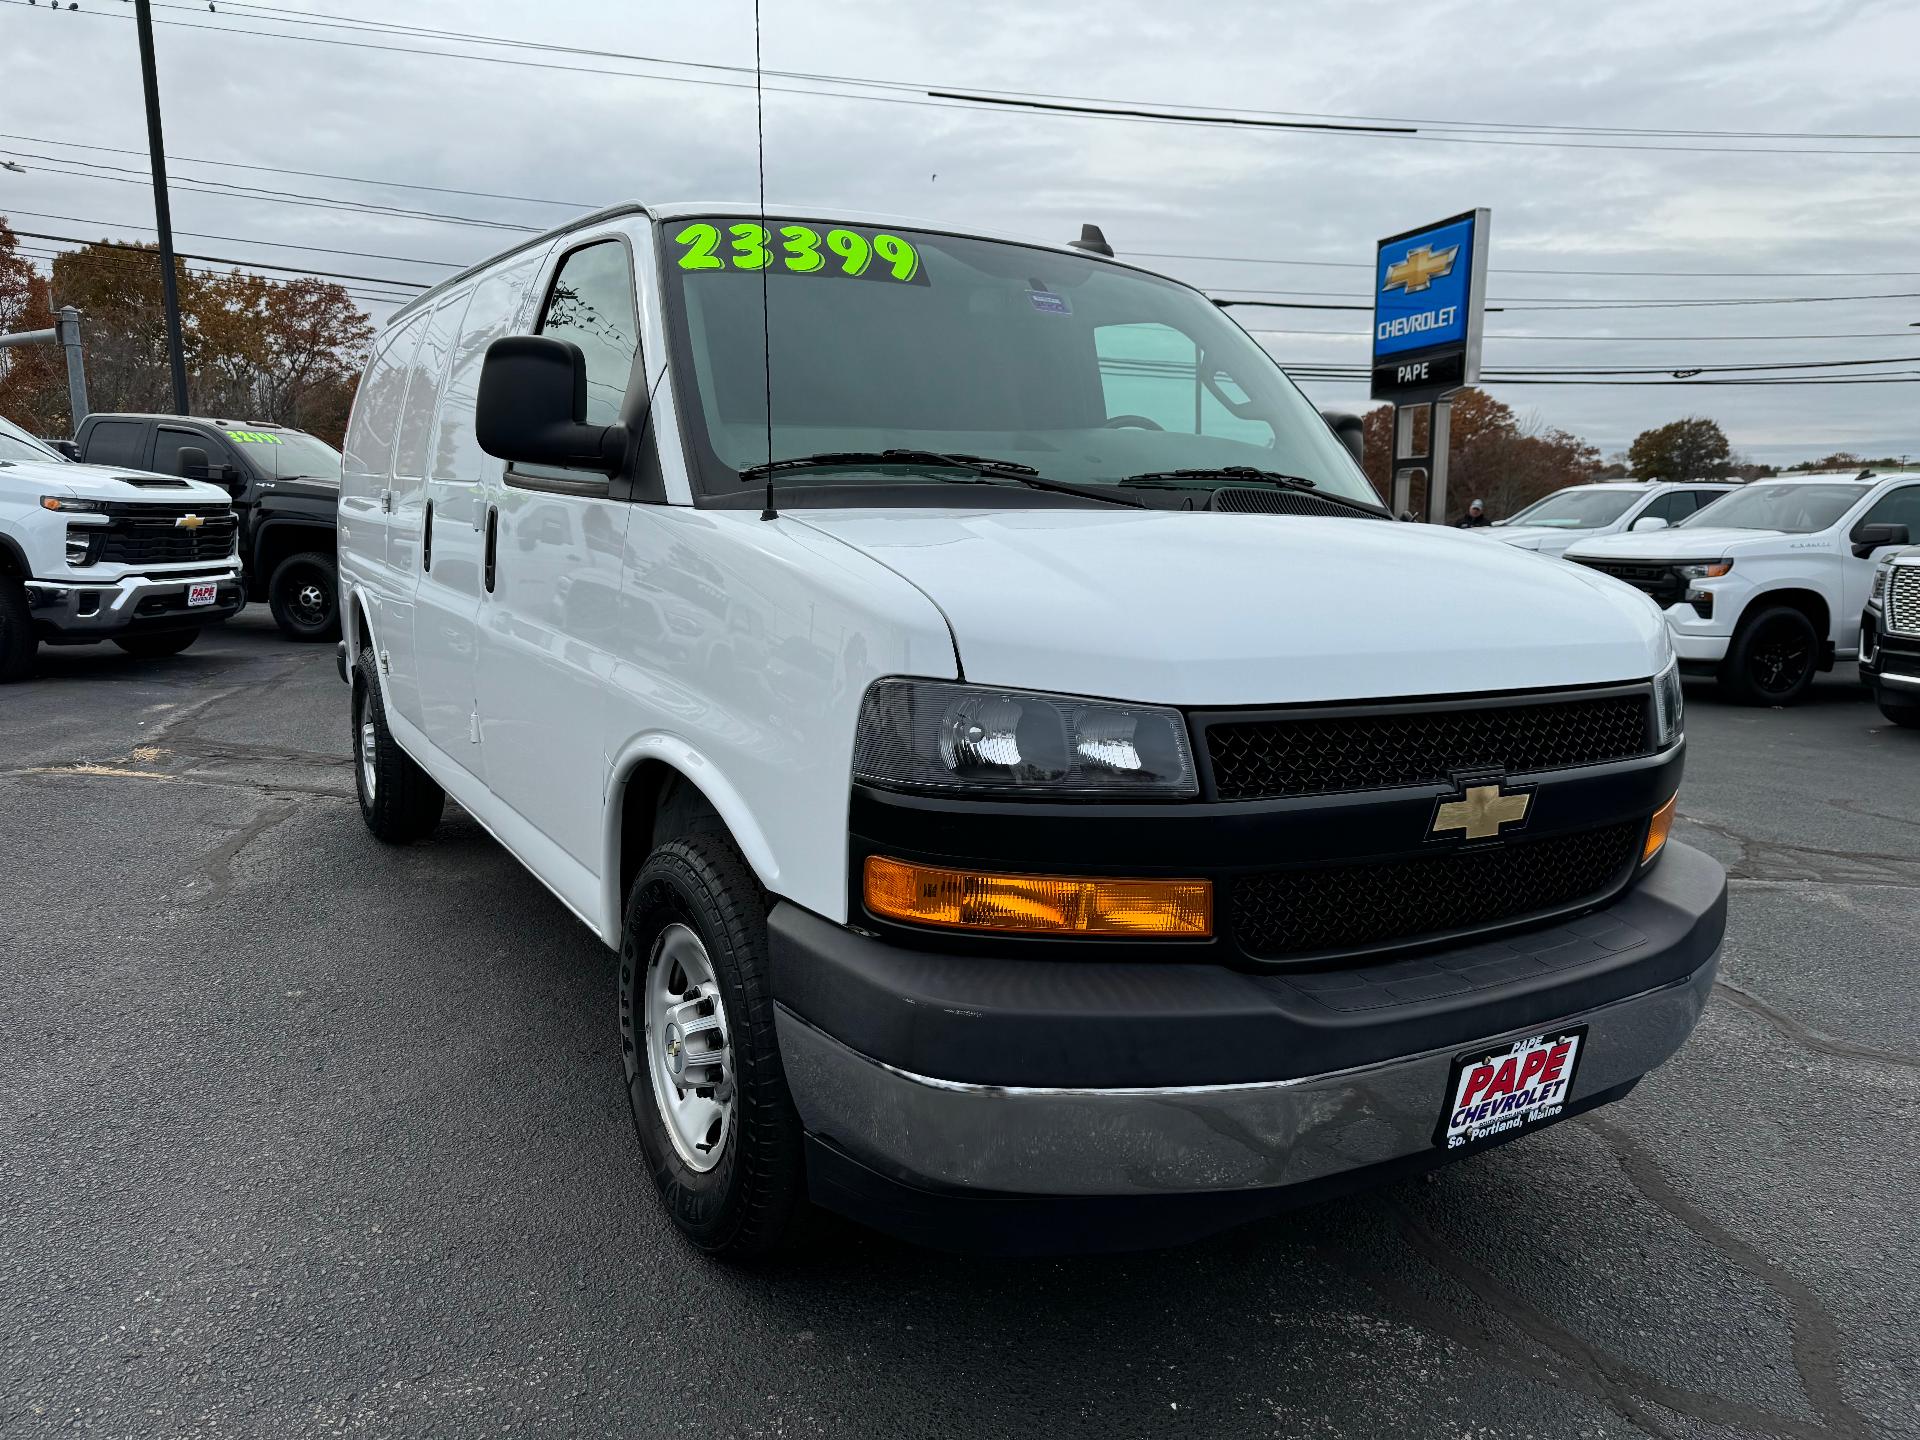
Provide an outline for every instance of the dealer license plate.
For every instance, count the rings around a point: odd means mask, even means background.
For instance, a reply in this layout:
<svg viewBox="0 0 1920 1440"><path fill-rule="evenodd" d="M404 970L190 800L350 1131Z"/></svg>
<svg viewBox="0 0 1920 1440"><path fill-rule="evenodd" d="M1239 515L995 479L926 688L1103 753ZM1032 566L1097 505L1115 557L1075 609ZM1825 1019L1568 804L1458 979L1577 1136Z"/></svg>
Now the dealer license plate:
<svg viewBox="0 0 1920 1440"><path fill-rule="evenodd" d="M212 582L190 584L187 591L187 604L189 608L212 605L217 601L217 582Z"/></svg>
<svg viewBox="0 0 1920 1440"><path fill-rule="evenodd" d="M1526 1129L1557 1117L1565 1108L1587 1040L1587 1026L1576 1025L1463 1055L1454 1060L1435 1138L1435 1144L1449 1150Z"/></svg>

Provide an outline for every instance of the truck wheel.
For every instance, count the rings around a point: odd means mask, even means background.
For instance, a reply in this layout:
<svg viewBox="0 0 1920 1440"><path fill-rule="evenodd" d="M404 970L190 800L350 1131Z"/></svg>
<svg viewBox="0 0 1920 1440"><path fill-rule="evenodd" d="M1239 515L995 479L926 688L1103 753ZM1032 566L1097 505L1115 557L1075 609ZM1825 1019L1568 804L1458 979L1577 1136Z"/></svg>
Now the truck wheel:
<svg viewBox="0 0 1920 1440"><path fill-rule="evenodd" d="M1920 704L1908 703L1893 700L1887 696L1883 687L1879 694L1878 699L1879 708L1884 717L1896 725L1908 728L1920 729Z"/></svg>
<svg viewBox="0 0 1920 1440"><path fill-rule="evenodd" d="M643 1153L671 1221L694 1246L720 1258L743 1261L775 1249L798 1203L802 1182L801 1129L778 1054L769 981L764 903L756 880L728 841L709 832L664 842L645 862L628 896L620 955L619 1020L629 1103Z"/></svg>
<svg viewBox="0 0 1920 1440"><path fill-rule="evenodd" d="M1790 606L1773 606L1745 619L1739 627L1720 670L1719 683L1727 697L1739 703L1758 706L1783 706L1798 702L1810 688L1818 662L1820 639L1806 613Z"/></svg>
<svg viewBox="0 0 1920 1440"><path fill-rule="evenodd" d="M130 655L141 659L162 658L180 653L193 644L200 634L198 628L154 633L138 633L114 638L114 644Z"/></svg>
<svg viewBox="0 0 1920 1440"><path fill-rule="evenodd" d="M298 642L338 639L340 634L336 569L332 557L320 552L304 552L284 559L273 571L268 587L269 608L280 631Z"/></svg>
<svg viewBox="0 0 1920 1440"><path fill-rule="evenodd" d="M444 809L445 791L390 737L372 651L363 649L358 663L352 701L354 766L359 804L366 827L382 842L401 846L426 838L436 826Z"/></svg>
<svg viewBox="0 0 1920 1440"><path fill-rule="evenodd" d="M24 587L18 580L0 577L0 683L24 680L32 673L38 643L32 624Z"/></svg>

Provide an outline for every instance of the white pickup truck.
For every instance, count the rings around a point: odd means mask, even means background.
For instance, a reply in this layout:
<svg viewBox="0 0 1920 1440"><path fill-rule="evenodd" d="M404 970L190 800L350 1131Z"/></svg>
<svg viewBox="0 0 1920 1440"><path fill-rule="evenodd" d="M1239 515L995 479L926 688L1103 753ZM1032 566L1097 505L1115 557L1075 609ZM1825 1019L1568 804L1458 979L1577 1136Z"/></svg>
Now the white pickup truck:
<svg viewBox="0 0 1920 1440"><path fill-rule="evenodd" d="M1561 556L1574 544L1614 534L1655 530L1679 523L1739 487L1735 482L1702 480L1686 482L1642 481L1600 482L1563 488L1484 529L1484 534L1516 548Z"/></svg>
<svg viewBox="0 0 1920 1440"><path fill-rule="evenodd" d="M74 462L0 417L0 683L27 678L40 645L78 645L110 640L135 657L164 657L188 648L205 624L229 617L244 605L232 502L225 491L209 483Z"/></svg>
<svg viewBox="0 0 1920 1440"><path fill-rule="evenodd" d="M1920 533L1920 471L1817 472L1754 482L1703 513L1654 534L1624 534L1580 543L1568 549L1565 558L1621 579L1648 594L1662 607L1683 672L1715 674L1731 698L1754 705L1789 705L1804 696L1816 672L1859 656L1861 619L1879 555Z"/></svg>

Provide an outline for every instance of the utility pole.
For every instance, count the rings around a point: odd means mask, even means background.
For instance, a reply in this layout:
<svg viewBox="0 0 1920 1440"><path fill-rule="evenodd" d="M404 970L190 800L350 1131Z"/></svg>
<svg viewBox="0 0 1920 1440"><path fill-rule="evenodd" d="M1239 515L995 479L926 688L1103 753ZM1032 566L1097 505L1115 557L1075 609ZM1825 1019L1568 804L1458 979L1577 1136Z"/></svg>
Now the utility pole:
<svg viewBox="0 0 1920 1440"><path fill-rule="evenodd" d="M173 245L150 8L150 0L134 0L141 60L159 245L163 301L175 413L183 415L190 413Z"/></svg>

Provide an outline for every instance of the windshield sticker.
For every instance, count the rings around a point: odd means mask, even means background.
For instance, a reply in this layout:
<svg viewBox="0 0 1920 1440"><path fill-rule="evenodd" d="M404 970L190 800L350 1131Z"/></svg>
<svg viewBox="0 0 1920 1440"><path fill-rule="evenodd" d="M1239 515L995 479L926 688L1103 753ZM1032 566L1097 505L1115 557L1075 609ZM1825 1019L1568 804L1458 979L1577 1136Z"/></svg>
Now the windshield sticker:
<svg viewBox="0 0 1920 1440"><path fill-rule="evenodd" d="M229 430L224 432L231 440L240 443L279 445L283 443L278 436L262 432L240 431Z"/></svg>
<svg viewBox="0 0 1920 1440"><path fill-rule="evenodd" d="M1046 313L1068 315L1072 314L1070 303L1066 297L1046 291L1028 290L1027 295L1034 309Z"/></svg>
<svg viewBox="0 0 1920 1440"><path fill-rule="evenodd" d="M698 221L687 224L673 238L679 249L676 264L683 272L722 271L753 273L770 269L789 274L886 281L924 286L930 285L914 245L897 235L839 227L821 231L801 223L789 223L770 228L751 221L720 224Z"/></svg>

